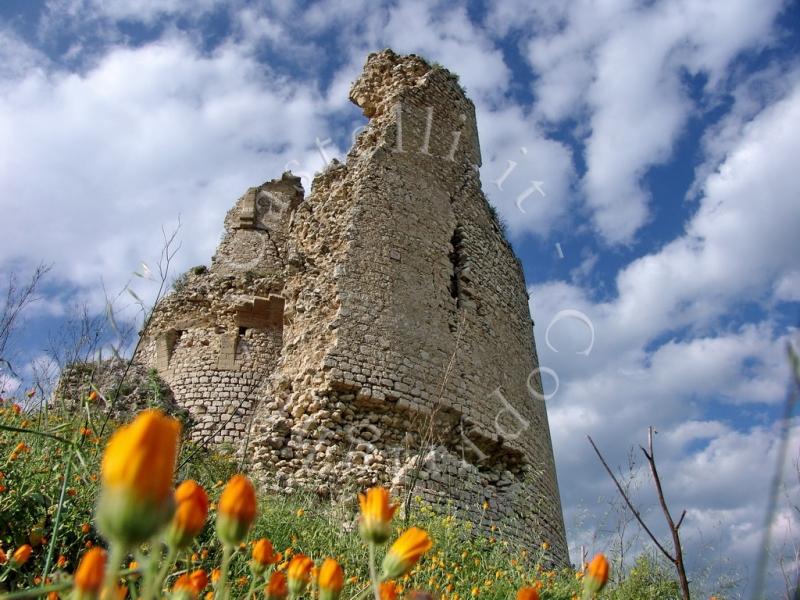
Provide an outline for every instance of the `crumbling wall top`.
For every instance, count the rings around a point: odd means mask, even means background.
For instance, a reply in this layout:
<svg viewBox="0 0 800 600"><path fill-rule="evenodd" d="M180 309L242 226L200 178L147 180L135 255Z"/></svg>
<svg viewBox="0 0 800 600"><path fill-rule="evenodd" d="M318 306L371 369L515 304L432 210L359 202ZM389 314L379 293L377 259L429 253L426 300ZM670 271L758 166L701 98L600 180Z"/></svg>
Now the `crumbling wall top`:
<svg viewBox="0 0 800 600"><path fill-rule="evenodd" d="M399 93L404 89L416 85L420 79L434 68L422 58L413 54L402 56L388 49L379 52L370 54L360 76L352 85L349 96L351 101L361 108L365 116L371 119L382 114L390 109Z"/></svg>

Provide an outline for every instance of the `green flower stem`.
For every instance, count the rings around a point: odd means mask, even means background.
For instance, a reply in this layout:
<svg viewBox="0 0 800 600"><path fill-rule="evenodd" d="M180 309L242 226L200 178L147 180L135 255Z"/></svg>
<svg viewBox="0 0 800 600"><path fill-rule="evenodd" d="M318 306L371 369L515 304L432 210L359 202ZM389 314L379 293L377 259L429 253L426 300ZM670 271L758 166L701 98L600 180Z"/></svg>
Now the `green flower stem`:
<svg viewBox="0 0 800 600"><path fill-rule="evenodd" d="M64 474L56 512L54 519L51 537L42 574L42 581L46 581L51 567L57 541L63 507L64 505L66 491L71 474L74 452L70 452L67 456Z"/></svg>
<svg viewBox="0 0 800 600"><path fill-rule="evenodd" d="M72 587L73 583L72 578L68 578L63 581L45 586L36 587L5 594L0 594L0 600L17 600L44 596L52 591L58 592L66 590ZM134 569L125 569L118 572L118 577L139 573L139 568Z"/></svg>
<svg viewBox="0 0 800 600"><path fill-rule="evenodd" d="M10 559L6 567L0 576L0 582L4 582L7 578L10 573L13 569L12 561Z"/></svg>
<svg viewBox="0 0 800 600"><path fill-rule="evenodd" d="M50 592L60 592L69 589L72 585L72 580L62 582L46 586L26 589L16 592L0 595L0 599L5 600L16 600L28 598L35 598L46 595Z"/></svg>
<svg viewBox="0 0 800 600"><path fill-rule="evenodd" d="M228 574L233 548L228 544L223 544L223 553L220 578L217 586L215 598L217 600L225 600L227 597L227 584Z"/></svg>
<svg viewBox="0 0 800 600"><path fill-rule="evenodd" d="M178 550L175 546L171 545L168 548L167 556L159 571L152 590L156 597L161 597L161 592L170 569L174 566L176 560L178 555Z"/></svg>
<svg viewBox="0 0 800 600"><path fill-rule="evenodd" d="M103 586L104 592L106 598L116 598L115 591L120 569L119 566L127 553L127 549L120 543L111 543L109 550L109 555L106 567L105 581Z"/></svg>
<svg viewBox="0 0 800 600"><path fill-rule="evenodd" d="M256 574L254 570L251 569L251 579L249 588L245 597L246 600L250 600L255 589L256 584L257 580L262 577Z"/></svg>
<svg viewBox="0 0 800 600"><path fill-rule="evenodd" d="M144 564L143 573L141 584L141 595L143 600L150 600L157 596L156 584L156 580L158 576L158 567L161 557L161 543L158 537L153 537L149 543L150 551L145 560L142 564Z"/></svg>
<svg viewBox="0 0 800 600"><path fill-rule="evenodd" d="M372 584L370 583L363 589L358 592L349 599L351 600L359 600L372 592Z"/></svg>
<svg viewBox="0 0 800 600"><path fill-rule="evenodd" d="M370 577L375 600L380 600L380 582L377 576L375 561L375 542L369 542L369 567Z"/></svg>

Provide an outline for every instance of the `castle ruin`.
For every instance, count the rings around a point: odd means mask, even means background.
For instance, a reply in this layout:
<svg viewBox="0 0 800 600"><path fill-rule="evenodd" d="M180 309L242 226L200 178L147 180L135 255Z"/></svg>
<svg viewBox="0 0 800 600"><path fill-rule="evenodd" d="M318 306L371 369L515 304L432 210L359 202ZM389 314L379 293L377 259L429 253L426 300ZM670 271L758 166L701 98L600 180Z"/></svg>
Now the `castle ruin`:
<svg viewBox="0 0 800 600"><path fill-rule="evenodd" d="M410 493L476 523L496 525L498 535L530 546L548 542L553 563L568 563L563 520L523 271L481 189L478 168L481 162L474 107L452 74L414 55L400 56L389 50L370 55L349 96L369 120L343 164L335 162L315 177L308 195L291 173L248 190L225 217L225 233L209 268L196 268L186 274L175 291L160 301L134 361L157 369L179 404L196 420L192 436L240 451L266 488L312 490L325 497L384 483L400 496Z"/></svg>

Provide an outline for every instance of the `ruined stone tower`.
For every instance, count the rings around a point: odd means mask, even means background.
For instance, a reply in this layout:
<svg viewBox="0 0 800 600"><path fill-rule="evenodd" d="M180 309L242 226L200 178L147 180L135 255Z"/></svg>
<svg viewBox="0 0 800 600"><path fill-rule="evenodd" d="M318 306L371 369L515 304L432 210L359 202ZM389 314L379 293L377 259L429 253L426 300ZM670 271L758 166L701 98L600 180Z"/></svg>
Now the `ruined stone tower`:
<svg viewBox="0 0 800 600"><path fill-rule="evenodd" d="M379 482L391 486L399 497L410 493L482 525L496 524L500 536L527 544L549 543L554 563L567 563L567 552L556 474L522 269L481 190L478 169L481 161L474 108L452 74L413 55L401 57L388 50L371 55L349 95L370 120L342 165L335 162L315 178L308 196L290 173L247 191L225 218L225 234L209 269L195 267L158 306L136 361L156 367L180 405L188 409L197 423L192 435L241 451L265 486L283 490L311 489L323 496L349 493Z"/></svg>

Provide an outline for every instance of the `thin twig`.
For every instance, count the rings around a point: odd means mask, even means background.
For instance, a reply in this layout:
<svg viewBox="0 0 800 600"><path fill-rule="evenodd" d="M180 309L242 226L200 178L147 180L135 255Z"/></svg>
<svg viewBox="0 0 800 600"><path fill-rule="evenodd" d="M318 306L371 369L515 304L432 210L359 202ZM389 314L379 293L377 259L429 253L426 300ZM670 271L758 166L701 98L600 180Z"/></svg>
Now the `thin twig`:
<svg viewBox="0 0 800 600"><path fill-rule="evenodd" d="M591 437L587 435L589 441L605 469L615 484L618 490L632 513L653 542L670 562L674 562L674 558L661 544L643 520L638 510L633 505L626 494L594 442Z"/></svg>
<svg viewBox="0 0 800 600"><path fill-rule="evenodd" d="M653 439L654 429L651 425L648 430L648 450L641 448L649 464L651 472L657 492L659 502L668 525L673 540L674 552L673 563L678 574L682 595L685 600L689 600L690 596L689 585L684 563L679 533L678 529L683 520L686 511L683 511L679 522L676 527L667 504L654 458Z"/></svg>

